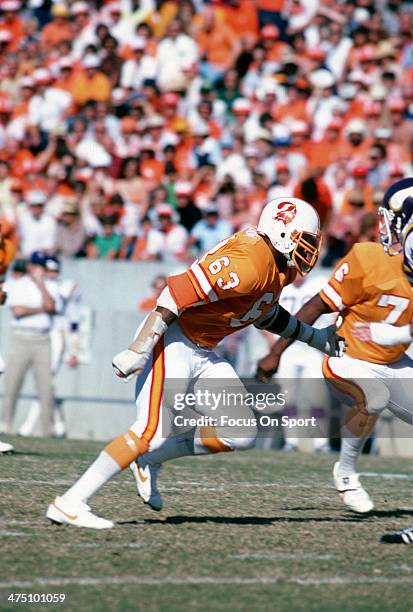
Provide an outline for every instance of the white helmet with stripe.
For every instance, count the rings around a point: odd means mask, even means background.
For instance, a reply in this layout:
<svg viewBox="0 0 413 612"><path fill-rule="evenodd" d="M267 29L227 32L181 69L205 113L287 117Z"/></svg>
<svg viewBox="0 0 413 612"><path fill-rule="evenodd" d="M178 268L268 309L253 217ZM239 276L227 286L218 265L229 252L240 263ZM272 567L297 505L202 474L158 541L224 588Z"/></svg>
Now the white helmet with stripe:
<svg viewBox="0 0 413 612"><path fill-rule="evenodd" d="M308 274L316 263L320 252L321 243L320 222L317 211L308 203L298 198L289 197L273 199L265 205L259 220L258 230L269 238L274 248L285 256L290 267L294 267L303 275Z"/></svg>

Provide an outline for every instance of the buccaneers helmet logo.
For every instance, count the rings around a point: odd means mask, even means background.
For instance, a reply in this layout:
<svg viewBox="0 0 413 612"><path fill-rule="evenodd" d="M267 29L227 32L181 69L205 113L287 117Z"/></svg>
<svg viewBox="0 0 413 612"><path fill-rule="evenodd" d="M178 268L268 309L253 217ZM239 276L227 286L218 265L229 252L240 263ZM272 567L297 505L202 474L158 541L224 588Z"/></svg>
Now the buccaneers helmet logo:
<svg viewBox="0 0 413 612"><path fill-rule="evenodd" d="M296 215L296 205L291 202L286 201L280 203L277 207L278 211L273 218L275 220L280 221L286 225L294 219Z"/></svg>

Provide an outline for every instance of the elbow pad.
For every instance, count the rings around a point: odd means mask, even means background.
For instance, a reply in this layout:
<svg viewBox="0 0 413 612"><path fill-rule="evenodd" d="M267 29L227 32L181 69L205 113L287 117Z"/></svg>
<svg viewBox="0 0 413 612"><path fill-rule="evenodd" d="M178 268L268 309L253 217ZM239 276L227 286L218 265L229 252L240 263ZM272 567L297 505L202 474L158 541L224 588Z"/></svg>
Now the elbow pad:
<svg viewBox="0 0 413 612"><path fill-rule="evenodd" d="M370 323L370 328L372 340L374 343L384 346L392 346L400 344L410 344L413 340L411 332L411 325L409 324L399 327L389 324L377 322L379 323Z"/></svg>

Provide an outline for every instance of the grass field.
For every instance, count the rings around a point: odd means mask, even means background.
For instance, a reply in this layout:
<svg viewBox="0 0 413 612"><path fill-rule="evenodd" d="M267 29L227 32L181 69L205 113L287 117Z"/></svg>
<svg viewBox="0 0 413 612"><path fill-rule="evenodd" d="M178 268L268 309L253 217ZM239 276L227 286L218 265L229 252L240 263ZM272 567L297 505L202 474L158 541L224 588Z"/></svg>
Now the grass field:
<svg viewBox="0 0 413 612"><path fill-rule="evenodd" d="M95 456L102 444L91 442L15 439L17 455L0 457L0 609L59 609L83 611L130 610L278 610L354 610L407 611L413 608L413 547L380 544L381 534L413 522L412 474L410 461L399 459L363 458L360 465L365 483L376 503L377 510L371 517L359 518L342 508L329 480L334 457L257 451L196 459L184 459L167 464L161 476L161 487L164 493L165 509L159 514L153 513L136 498L134 484L126 472L110 484L94 499L93 507L101 515L119 522L112 531L98 532L54 526L45 521L44 513L50 498L64 490ZM66 593L66 604L34 605L28 607L6 603L10 592L39 593Z"/></svg>

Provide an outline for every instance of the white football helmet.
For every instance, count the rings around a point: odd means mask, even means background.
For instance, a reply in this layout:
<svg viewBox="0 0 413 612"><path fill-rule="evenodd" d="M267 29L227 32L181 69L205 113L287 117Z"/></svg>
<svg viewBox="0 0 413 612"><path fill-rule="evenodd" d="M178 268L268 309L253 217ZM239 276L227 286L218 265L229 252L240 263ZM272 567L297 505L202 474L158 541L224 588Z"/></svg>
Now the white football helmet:
<svg viewBox="0 0 413 612"><path fill-rule="evenodd" d="M312 206L303 200L292 197L281 197L270 201L264 208L260 217L257 230L268 236L274 248L285 256L290 267L295 267L303 275L308 274L316 263L319 256L321 244L320 222L318 214Z"/></svg>

